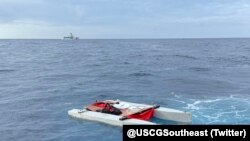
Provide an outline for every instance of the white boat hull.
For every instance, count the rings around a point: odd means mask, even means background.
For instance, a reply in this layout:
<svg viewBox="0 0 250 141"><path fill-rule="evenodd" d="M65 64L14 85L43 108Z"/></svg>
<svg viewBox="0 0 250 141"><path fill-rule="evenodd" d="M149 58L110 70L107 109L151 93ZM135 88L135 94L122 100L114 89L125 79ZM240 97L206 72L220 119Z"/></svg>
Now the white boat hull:
<svg viewBox="0 0 250 141"><path fill-rule="evenodd" d="M156 109L155 110L154 117L161 119L166 120L174 121L184 123L190 123L192 121L192 117L191 113L178 110L170 108L160 107ZM133 103L131 102L119 101L120 103L124 103L129 105L141 107L150 107L153 105L141 104Z"/></svg>
<svg viewBox="0 0 250 141"><path fill-rule="evenodd" d="M157 124L152 122L136 119L131 119L121 120L119 119L123 116L109 114L98 112L84 110L76 109L71 109L73 110L69 110L68 113L69 115L76 118L100 122L116 126L131 125L152 125ZM185 112L169 108L160 107L160 108L155 109L154 117L161 119L166 120L174 121L182 123L189 123L193 120L192 119L191 113L187 112ZM119 101L120 104L124 105L128 105L131 107L129 108L136 107L150 107L153 105L140 104L122 101Z"/></svg>
<svg viewBox="0 0 250 141"><path fill-rule="evenodd" d="M69 110L68 113L69 115L76 118L88 120L93 121L97 121L103 123L104 123L116 126L131 125L153 125L156 124L148 121L147 121L136 119L119 120L120 117L121 119L121 116L114 115L108 114L97 112L90 111L77 109L71 109L73 110Z"/></svg>

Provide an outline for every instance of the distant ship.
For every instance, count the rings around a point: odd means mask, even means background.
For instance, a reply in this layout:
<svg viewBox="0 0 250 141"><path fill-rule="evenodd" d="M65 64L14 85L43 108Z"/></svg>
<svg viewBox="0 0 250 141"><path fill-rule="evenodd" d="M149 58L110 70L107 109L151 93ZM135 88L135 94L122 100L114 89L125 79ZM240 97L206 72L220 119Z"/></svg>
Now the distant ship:
<svg viewBox="0 0 250 141"><path fill-rule="evenodd" d="M62 40L78 40L79 38L74 36L71 32L70 35L62 38L64 39Z"/></svg>

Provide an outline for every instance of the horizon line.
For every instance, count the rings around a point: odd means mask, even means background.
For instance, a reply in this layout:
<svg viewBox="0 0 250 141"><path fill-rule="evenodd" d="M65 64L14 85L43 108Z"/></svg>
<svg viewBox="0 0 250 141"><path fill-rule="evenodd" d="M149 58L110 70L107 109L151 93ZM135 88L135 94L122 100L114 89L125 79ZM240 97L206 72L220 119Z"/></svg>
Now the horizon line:
<svg viewBox="0 0 250 141"><path fill-rule="evenodd" d="M150 41L150 39L154 40L155 39L155 40L160 39L245 39L250 38L250 37L171 37L167 38L79 38L78 40L145 40L149 39ZM0 40L62 40L64 39L58 38L0 38Z"/></svg>

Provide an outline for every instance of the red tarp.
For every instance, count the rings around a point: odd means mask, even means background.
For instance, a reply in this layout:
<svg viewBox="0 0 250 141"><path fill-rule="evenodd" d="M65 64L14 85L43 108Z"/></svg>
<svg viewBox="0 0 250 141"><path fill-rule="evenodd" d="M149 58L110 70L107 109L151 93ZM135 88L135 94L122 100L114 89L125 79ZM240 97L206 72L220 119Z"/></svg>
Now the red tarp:
<svg viewBox="0 0 250 141"><path fill-rule="evenodd" d="M154 113L154 109L153 108L149 108L151 109L148 109L145 111L137 113L130 115L127 116L127 118L131 118L143 120L149 120L153 117ZM92 105L100 108L105 108L107 105L109 110L113 109L111 107L106 104L108 103L100 102L95 102L97 103L93 103Z"/></svg>
<svg viewBox="0 0 250 141"><path fill-rule="evenodd" d="M127 116L129 118L133 118L143 120L149 120L153 117L154 113L154 109L152 108L149 109L141 113L134 114Z"/></svg>
<svg viewBox="0 0 250 141"><path fill-rule="evenodd" d="M106 104L107 103L101 102L96 102L91 105L101 108L105 108Z"/></svg>

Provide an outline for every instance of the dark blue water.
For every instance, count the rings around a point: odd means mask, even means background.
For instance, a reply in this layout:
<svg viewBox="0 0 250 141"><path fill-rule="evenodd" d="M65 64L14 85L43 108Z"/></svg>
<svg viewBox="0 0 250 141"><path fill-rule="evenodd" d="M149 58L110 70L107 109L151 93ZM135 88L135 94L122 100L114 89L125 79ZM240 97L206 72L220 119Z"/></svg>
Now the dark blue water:
<svg viewBox="0 0 250 141"><path fill-rule="evenodd" d="M69 117L66 112L73 108L79 108L96 100L109 99L118 99L142 103L159 104L164 107L169 107L181 110L192 112L193 116L193 124L250 124L250 39L170 39L168 40L83 40L73 41L51 40L0 40L0 130L1 140L70 140L83 140L96 141L105 140L116 141L122 139L122 129L120 128L94 122L77 120Z"/></svg>

